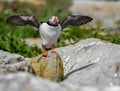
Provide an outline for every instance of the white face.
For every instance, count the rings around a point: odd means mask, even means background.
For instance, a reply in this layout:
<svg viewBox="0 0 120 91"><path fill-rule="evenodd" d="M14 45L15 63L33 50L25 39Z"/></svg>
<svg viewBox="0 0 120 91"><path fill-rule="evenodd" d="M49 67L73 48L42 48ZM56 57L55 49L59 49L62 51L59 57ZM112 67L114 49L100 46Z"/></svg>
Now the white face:
<svg viewBox="0 0 120 91"><path fill-rule="evenodd" d="M57 16L52 16L49 20L50 23L56 25L59 23L59 20Z"/></svg>

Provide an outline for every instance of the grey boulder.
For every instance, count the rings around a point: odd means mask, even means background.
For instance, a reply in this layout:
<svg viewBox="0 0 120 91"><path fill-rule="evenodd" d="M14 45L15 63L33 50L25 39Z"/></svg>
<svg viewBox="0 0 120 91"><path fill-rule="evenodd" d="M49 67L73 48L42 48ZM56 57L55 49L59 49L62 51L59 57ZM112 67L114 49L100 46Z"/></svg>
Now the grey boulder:
<svg viewBox="0 0 120 91"><path fill-rule="evenodd" d="M69 83L70 84L66 83L57 83L47 80L43 80L45 79L40 78L28 73L18 72L20 73L15 73L3 75L0 75L0 91L120 91L120 87L116 86L112 87L108 87L100 88L87 86L85 87L86 86L81 87L75 86Z"/></svg>
<svg viewBox="0 0 120 91"><path fill-rule="evenodd" d="M79 91L78 87L75 87L71 85L72 86L68 86L67 84L63 86L63 84L60 84L47 80L37 77L28 73L18 72L20 73L15 73L4 75L0 75L0 91ZM88 91L87 89L86 91Z"/></svg>
<svg viewBox="0 0 120 91"><path fill-rule="evenodd" d="M89 39L83 40L78 43L74 45L69 46L61 48L58 48L57 51L62 58L63 64L64 64L65 74L65 79L63 83L69 83L73 84L77 86L107 86L120 85L120 45L109 43L105 41L100 41L102 40L96 39L91 38Z"/></svg>
<svg viewBox="0 0 120 91"><path fill-rule="evenodd" d="M22 56L18 54L14 54L7 52L6 52L2 50L0 50L0 65L11 64L18 62L25 61L26 59Z"/></svg>
<svg viewBox="0 0 120 91"><path fill-rule="evenodd" d="M102 40L91 38L90 39L82 40L76 44L69 46L58 48L56 50L59 55L60 55L63 62L64 69L65 73L65 78L62 82L58 83L57 83L47 80L41 78L30 74L29 73L21 72L6 74L1 74L0 77L0 91L120 91L120 50L120 45L110 43ZM14 54L7 53L3 51L1 51L2 53L0 54L4 54L5 53L6 57L4 55L0 57L1 66L3 64L7 64L11 63L11 64L17 61L18 62L24 61L28 58L25 58L19 55L15 56L14 55ZM8 58L7 57L7 54L11 56ZM19 61L15 59L18 58L20 57ZM12 59L16 60L14 61L10 60ZM3 58L7 58L8 59L5 59Z"/></svg>

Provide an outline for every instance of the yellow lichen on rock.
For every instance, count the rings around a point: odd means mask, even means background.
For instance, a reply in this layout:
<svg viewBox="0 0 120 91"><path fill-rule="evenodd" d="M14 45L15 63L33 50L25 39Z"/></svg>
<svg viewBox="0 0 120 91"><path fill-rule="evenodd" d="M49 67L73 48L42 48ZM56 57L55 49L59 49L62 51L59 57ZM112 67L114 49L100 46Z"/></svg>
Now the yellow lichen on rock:
<svg viewBox="0 0 120 91"><path fill-rule="evenodd" d="M60 82L62 79L63 81L64 74L64 70L62 62L60 56L56 53L52 54L54 53L48 52L49 57L48 55L48 57L44 57L41 55L37 57L33 58L29 61L31 66L33 70L36 75L44 78L50 80Z"/></svg>

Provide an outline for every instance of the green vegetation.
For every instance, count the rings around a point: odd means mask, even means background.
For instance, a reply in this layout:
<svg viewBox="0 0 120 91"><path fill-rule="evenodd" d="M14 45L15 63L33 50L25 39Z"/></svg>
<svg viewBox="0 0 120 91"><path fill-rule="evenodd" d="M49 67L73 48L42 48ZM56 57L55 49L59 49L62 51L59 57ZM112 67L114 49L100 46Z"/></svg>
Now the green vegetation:
<svg viewBox="0 0 120 91"><path fill-rule="evenodd" d="M8 51L12 53L18 53L25 56L26 57L30 57L38 55L40 55L38 54L42 52L41 51L38 47L37 49L37 46L30 47L26 45L28 44L24 43L26 42L24 41L19 37L18 38L15 34L14 36L11 32L7 33L7 35L3 36L0 37L1 42L0 40L0 49L5 50L3 51Z"/></svg>
<svg viewBox="0 0 120 91"><path fill-rule="evenodd" d="M27 45L24 41L24 38L33 37L39 37L39 33L37 31L33 31L29 26L20 27L8 24L6 22L7 17L8 17L15 14L24 14L33 15L39 19L42 20L46 21L50 16L55 15L59 16L61 18L67 15L69 15L69 13L67 10L67 9L71 3L71 1L69 0L61 0L59 1L55 0L45 0L47 1L47 5L45 6L36 6L31 4L23 3L18 3L18 1L16 1L12 3L5 3L5 5L4 10L0 12L0 50L3 50L8 51L12 53L17 53L22 55L26 57L33 57L38 55L41 53L41 49L40 49L35 46L32 47L28 46ZM81 39L92 38L97 38L109 41L110 42L120 44L120 32L116 32L112 34L107 31L106 29L98 28L92 28L87 26L77 27L72 27L70 26L63 30L62 33L62 34L59 39L57 47L65 46L71 44L73 44L81 40ZM65 42L67 39L69 42L67 45Z"/></svg>
<svg viewBox="0 0 120 91"><path fill-rule="evenodd" d="M75 43L81 40L82 39L92 38L96 38L108 41L112 43L120 44L120 32L118 31L117 31L114 33L112 33L106 29L102 28L93 28L85 26L79 27L71 27L73 26L70 27L64 31L63 31L60 42L59 41L59 45L63 44L64 46L64 42L67 38L68 40L72 39L74 42Z"/></svg>

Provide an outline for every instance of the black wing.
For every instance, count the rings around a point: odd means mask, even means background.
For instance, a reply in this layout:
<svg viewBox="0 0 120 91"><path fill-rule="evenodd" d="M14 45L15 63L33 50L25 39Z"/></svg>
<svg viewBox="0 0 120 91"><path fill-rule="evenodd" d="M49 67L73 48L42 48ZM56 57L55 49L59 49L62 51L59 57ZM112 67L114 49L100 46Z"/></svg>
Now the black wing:
<svg viewBox="0 0 120 91"><path fill-rule="evenodd" d="M38 30L41 23L41 22L38 21L34 16L24 15L14 15L12 16L11 16L7 18L7 22L18 26L22 26L29 25L35 29L37 29Z"/></svg>
<svg viewBox="0 0 120 91"><path fill-rule="evenodd" d="M93 19L92 18L88 16L76 15L71 15L73 16L68 16L60 20L60 24L62 27L62 29L69 25L78 26L84 24L85 24L92 21Z"/></svg>

